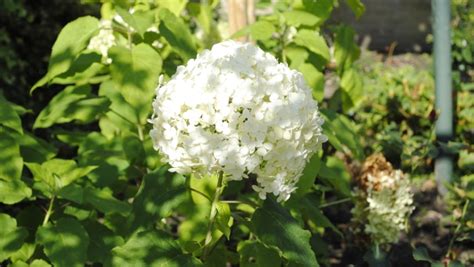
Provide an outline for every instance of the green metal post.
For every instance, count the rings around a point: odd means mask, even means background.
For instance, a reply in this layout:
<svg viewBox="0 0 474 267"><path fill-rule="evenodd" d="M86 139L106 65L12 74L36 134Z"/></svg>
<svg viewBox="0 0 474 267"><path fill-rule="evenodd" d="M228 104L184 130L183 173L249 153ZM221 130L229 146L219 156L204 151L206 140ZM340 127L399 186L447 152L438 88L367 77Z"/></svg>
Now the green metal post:
<svg viewBox="0 0 474 267"><path fill-rule="evenodd" d="M436 101L436 109L439 115L436 124L436 133L437 141L443 142L447 142L453 138L453 102L451 64L451 47L450 24L450 0L432 0L433 31L434 35L434 61ZM445 183L451 181L453 169L453 157L446 152L440 149L440 153L435 162L435 174L441 194L446 193Z"/></svg>

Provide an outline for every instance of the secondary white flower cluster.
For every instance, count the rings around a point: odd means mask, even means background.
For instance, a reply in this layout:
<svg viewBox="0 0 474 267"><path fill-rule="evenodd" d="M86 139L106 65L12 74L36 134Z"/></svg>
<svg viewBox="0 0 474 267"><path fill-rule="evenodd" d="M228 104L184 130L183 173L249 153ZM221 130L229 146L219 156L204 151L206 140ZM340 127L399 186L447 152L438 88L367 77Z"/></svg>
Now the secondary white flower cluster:
<svg viewBox="0 0 474 267"><path fill-rule="evenodd" d="M323 120L319 114L317 104L312 98L311 90L306 84L301 73L290 69L286 64L279 64L275 57L252 44L226 41L213 46L211 50L204 50L197 58L178 68L176 73L167 84L158 87L156 92L157 96L153 104L154 114L150 122L154 125L150 133L153 140L155 149L159 149L164 156L164 160L172 166L172 170L184 174L192 173L202 176L223 171L229 180L240 180L252 174L256 176L256 183L253 188L263 200L268 193L273 193L281 201L287 200L295 189L307 161L327 138L322 133Z"/></svg>
<svg viewBox="0 0 474 267"><path fill-rule="evenodd" d="M101 54L103 59L105 63L110 64L112 60L108 56L108 50L116 44L115 38L113 34L112 24L112 20L100 20L100 28L99 32L96 36L92 37L89 43L87 48L93 50L97 51Z"/></svg>
<svg viewBox="0 0 474 267"><path fill-rule="evenodd" d="M407 219L414 209L413 202L413 195L410 189L410 180L399 170L393 170L389 162L384 162L389 169L372 168L370 172L366 173L362 188L360 188L356 191L356 195L359 201L356 201L356 205L352 212L355 219L364 224L364 232L370 236L373 242L380 244L391 243L397 242L401 231L407 231Z"/></svg>

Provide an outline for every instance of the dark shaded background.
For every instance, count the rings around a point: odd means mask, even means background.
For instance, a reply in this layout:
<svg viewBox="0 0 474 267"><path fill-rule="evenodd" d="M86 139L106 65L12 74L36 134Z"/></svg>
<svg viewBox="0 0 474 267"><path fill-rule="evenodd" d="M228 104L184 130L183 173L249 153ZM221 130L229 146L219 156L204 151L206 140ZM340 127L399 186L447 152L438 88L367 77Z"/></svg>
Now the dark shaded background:
<svg viewBox="0 0 474 267"><path fill-rule="evenodd" d="M29 91L32 85L44 75L47 69L49 55L53 44L59 32L64 25L80 16L89 15L99 16L99 5L82 5L79 0L0 0L0 92L10 101L38 112L59 89L53 86L47 89L37 90L33 96L29 96Z"/></svg>

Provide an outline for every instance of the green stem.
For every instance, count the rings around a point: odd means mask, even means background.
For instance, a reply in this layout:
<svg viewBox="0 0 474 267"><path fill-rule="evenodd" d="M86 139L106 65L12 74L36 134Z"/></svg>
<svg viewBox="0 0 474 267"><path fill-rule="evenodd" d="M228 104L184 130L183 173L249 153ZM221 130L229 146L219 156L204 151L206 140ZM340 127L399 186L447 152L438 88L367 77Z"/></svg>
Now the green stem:
<svg viewBox="0 0 474 267"><path fill-rule="evenodd" d="M217 207L223 188L222 183L223 185L223 172L220 172L219 175L215 193L214 196L211 206L211 208L208 227L207 234L205 240L203 254L202 259L203 257L203 260L207 257L211 250L212 234L213 227L216 219L217 211Z"/></svg>
<svg viewBox="0 0 474 267"><path fill-rule="evenodd" d="M189 187L190 191L194 192L202 196L208 200L210 201L208 202L212 202L212 200L209 196L202 192L198 190L191 187L190 188Z"/></svg>
<svg viewBox="0 0 474 267"><path fill-rule="evenodd" d="M119 117L126 121L132 125L135 126L136 124L125 117L116 111L112 109L109 109L109 111L113 113Z"/></svg>
<svg viewBox="0 0 474 267"><path fill-rule="evenodd" d="M137 124L138 134L140 141L143 141L144 139L143 130L141 126L142 125Z"/></svg>
<svg viewBox="0 0 474 267"><path fill-rule="evenodd" d="M47 224L52 213L53 207L55 196L53 196L50 200L48 209L44 218L42 225L45 226Z"/></svg>
<svg viewBox="0 0 474 267"><path fill-rule="evenodd" d="M330 202L320 205L319 208L323 208L339 204L344 203L352 200L350 199L352 198L343 198L345 199L341 199L333 202Z"/></svg>

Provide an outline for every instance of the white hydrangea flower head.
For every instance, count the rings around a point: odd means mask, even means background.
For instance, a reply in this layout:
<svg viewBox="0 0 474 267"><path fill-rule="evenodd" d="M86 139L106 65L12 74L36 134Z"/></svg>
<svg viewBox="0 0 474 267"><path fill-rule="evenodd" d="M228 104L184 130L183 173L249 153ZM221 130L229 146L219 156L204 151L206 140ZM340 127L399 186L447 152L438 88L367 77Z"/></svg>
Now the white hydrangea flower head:
<svg viewBox="0 0 474 267"><path fill-rule="evenodd" d="M113 34L112 24L112 20L100 20L100 28L99 32L96 36L92 37L88 45L87 49L95 50L101 54L104 62L110 64L112 60L108 56L108 50L116 44L115 38Z"/></svg>
<svg viewBox="0 0 474 267"><path fill-rule="evenodd" d="M356 192L356 196L358 200L355 207L352 211L355 219L364 225L364 232L370 236L373 241L379 244L394 243L398 241L401 232L407 230L407 220L414 209L413 202L413 195L410 188L410 180L404 175L402 171L393 169L390 163L386 162L382 155L375 155L368 158L364 166L362 186Z"/></svg>
<svg viewBox="0 0 474 267"><path fill-rule="evenodd" d="M306 84L301 73L291 69L285 64L279 64L275 57L252 44L226 41L213 46L211 50L204 50L196 59L192 59L184 66L180 66L169 82L158 87L156 91L156 98L153 103L154 114L150 122L154 125L150 133L154 143L154 147L162 153L164 160L172 166L171 170L183 174L193 174L204 176L223 171L227 180L242 180L252 174L257 178L253 188L263 200L271 192L281 201L287 200L295 189L306 163L327 139L322 133L323 120L320 116L317 104L312 98L311 90Z"/></svg>

